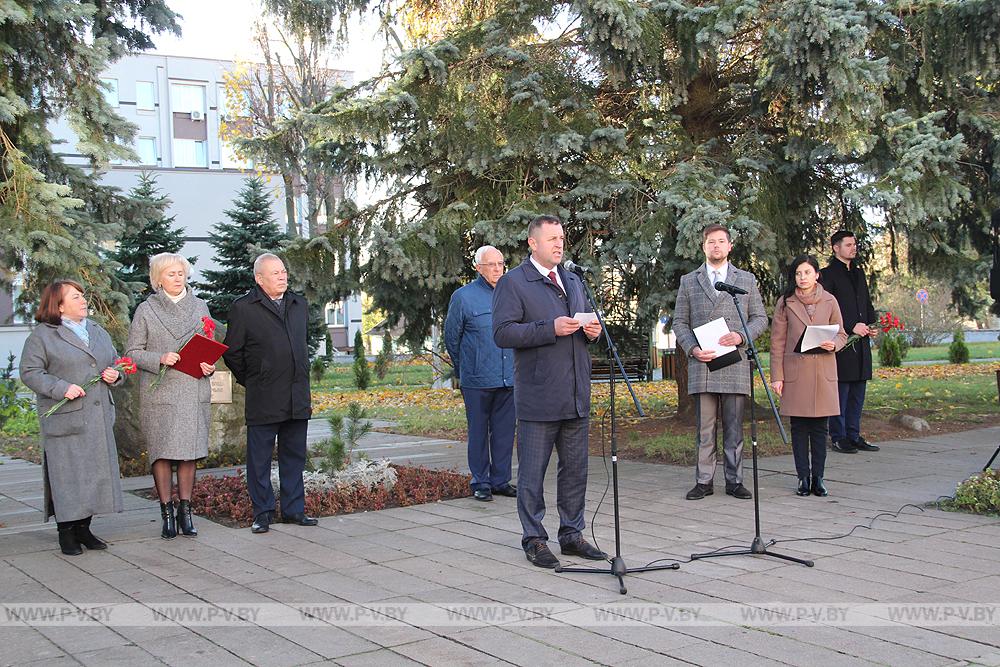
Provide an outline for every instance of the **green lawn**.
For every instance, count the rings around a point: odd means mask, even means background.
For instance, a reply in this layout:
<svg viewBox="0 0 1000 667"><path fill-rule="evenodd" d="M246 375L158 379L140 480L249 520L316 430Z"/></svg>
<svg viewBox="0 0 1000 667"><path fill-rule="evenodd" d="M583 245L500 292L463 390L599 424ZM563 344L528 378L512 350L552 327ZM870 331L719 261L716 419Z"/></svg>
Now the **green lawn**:
<svg viewBox="0 0 1000 667"><path fill-rule="evenodd" d="M944 378L911 378L877 379L869 382L864 411L892 413L908 409L925 410L929 412L925 417L928 421L940 421L959 418L963 415L973 415L996 414L998 409L998 393L995 374L961 375Z"/></svg>
<svg viewBox="0 0 1000 667"><path fill-rule="evenodd" d="M904 361L923 361L936 360L947 362L949 344L945 344L910 349ZM981 359L1000 358L1000 341L993 342L981 342L967 343L971 359Z"/></svg>
<svg viewBox="0 0 1000 667"><path fill-rule="evenodd" d="M937 361L948 364L948 344L915 348L910 348L903 362L916 361ZM1000 341L995 342L983 342L967 343L970 353L970 360L1000 358ZM760 355L761 365L766 371L769 367L769 353L762 351ZM878 349L873 349L873 359L876 367L879 367Z"/></svg>
<svg viewBox="0 0 1000 667"><path fill-rule="evenodd" d="M394 386L401 387L415 387L422 386L429 387L433 381L433 372L429 364L421 364L393 365L384 379L380 379L375 376L373 364L369 363L372 370L372 387ZM355 387L355 383L352 364L338 364L329 366L321 382L312 381L312 390L317 391L331 391L351 389Z"/></svg>

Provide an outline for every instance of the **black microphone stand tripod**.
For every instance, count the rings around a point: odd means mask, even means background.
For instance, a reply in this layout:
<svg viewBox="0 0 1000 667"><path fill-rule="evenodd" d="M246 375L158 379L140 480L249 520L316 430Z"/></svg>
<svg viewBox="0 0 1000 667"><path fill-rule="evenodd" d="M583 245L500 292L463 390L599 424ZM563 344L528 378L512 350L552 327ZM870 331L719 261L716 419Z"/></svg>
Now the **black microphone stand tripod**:
<svg viewBox="0 0 1000 667"><path fill-rule="evenodd" d="M768 398L773 416L778 427L783 444L789 443L773 398L762 370L758 362L758 356L753 339L749 332L748 325L740 305L737 293L729 291L741 321L744 338L747 342L747 356L750 363L750 415L752 454L753 490L755 529L755 536L749 548L736 550L725 550L691 555L691 560L740 555L763 555L803 564L808 567L814 567L814 561L802 559L768 550L761 537L758 474L758 460L757 451L758 447L757 428L755 413L754 368L758 372Z"/></svg>
<svg viewBox="0 0 1000 667"><path fill-rule="evenodd" d="M609 365L610 431L613 489L615 544L615 555L610 561L610 568L566 567L559 566L554 570L559 573L609 574L618 578L621 594L627 594L627 589L624 583L624 576L630 572L644 572L662 570L676 570L680 568L678 562L666 565L647 566L628 569L621 553L617 441L617 422L615 402L616 368L620 370L640 418L646 416L625 371L615 344L602 315L591 286L584 278L582 271L577 271L584 285L590 304L601 326L607 345L607 357Z"/></svg>

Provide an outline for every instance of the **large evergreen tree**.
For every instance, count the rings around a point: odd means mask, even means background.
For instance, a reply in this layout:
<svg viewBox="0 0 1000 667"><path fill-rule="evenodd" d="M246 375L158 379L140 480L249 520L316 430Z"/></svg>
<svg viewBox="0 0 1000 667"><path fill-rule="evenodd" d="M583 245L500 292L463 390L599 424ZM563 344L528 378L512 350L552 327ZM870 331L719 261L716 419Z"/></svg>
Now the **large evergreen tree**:
<svg viewBox="0 0 1000 667"><path fill-rule="evenodd" d="M128 147L136 128L116 115L105 99L100 78L107 65L127 53L152 48L151 34L179 31L175 16L164 0L105 0L96 4L63 0L21 0L0 3L0 249L0 284L8 287L15 272L22 272L24 279L18 305L22 312L30 310L42 286L56 277L77 277L88 287L92 312L116 335L124 334L130 294L98 250L118 237L121 222L132 214L132 203L114 188L99 186L95 172L67 164L55 152L49 124L64 115L80 140L70 151L87 156L98 169L112 159L133 157Z"/></svg>
<svg viewBox="0 0 1000 667"><path fill-rule="evenodd" d="M357 170L385 189L385 197L350 216L372 250L361 274L362 286L393 321L405 315L408 342L421 341L444 314L451 291L471 277L468 255L483 242L500 247L513 263L525 255L525 224L538 212L559 214L565 222L570 256L602 267L602 287L614 321L628 331L648 331L660 311L672 309L679 275L700 263L700 230L709 223L723 222L738 234L735 261L756 272L766 293L777 292L781 263L802 250L828 254L827 238L836 227L853 228L871 255L874 238L905 244L909 261L923 270L951 273L957 302L967 313L976 310L975 289L986 273L988 212L1000 206L996 165L1000 157L1000 17L995 0L665 0L480 0L370 2L398 6L410 49L383 75L334 96L311 116L315 149L352 147L362 156ZM314 261L330 263L328 250L315 244Z"/></svg>
<svg viewBox="0 0 1000 667"><path fill-rule="evenodd" d="M281 231L276 223L270 203L271 198L261 177L248 178L234 202L234 208L224 212L230 221L216 224L209 238L209 243L216 251L215 260L222 268L218 270L203 270L203 279L198 286L202 291L200 295L208 304L213 317L223 321L227 318L230 305L237 298L248 292L255 284L252 266L256 257L265 252L279 252L287 238Z"/></svg>
<svg viewBox="0 0 1000 667"><path fill-rule="evenodd" d="M134 294L140 297L149 292L149 261L152 256L164 252L176 253L184 246L184 228L173 229L175 217L165 215L171 202L158 188L155 176L144 171L140 175L138 184L128 193L134 207L134 216L125 223L123 233L115 250L108 256L120 265L116 272L119 279L130 286ZM193 263L196 258L188 258Z"/></svg>

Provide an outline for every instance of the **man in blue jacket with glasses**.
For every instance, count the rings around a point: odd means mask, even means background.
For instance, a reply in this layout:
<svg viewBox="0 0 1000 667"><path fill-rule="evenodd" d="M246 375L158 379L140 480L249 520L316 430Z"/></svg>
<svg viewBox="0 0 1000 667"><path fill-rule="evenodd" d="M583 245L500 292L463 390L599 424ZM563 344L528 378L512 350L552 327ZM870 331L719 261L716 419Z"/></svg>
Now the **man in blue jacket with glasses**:
<svg viewBox="0 0 1000 667"><path fill-rule="evenodd" d="M460 380L468 424L468 458L472 479L471 484L476 500L491 501L494 494L516 498L516 488L511 483L511 463L516 419L513 392L513 350L499 348L494 342L492 305L494 288L505 269L504 257L497 248L486 245L475 252L475 267L480 276L475 281L456 290L451 297L445 324L445 344L452 361L455 375Z"/></svg>

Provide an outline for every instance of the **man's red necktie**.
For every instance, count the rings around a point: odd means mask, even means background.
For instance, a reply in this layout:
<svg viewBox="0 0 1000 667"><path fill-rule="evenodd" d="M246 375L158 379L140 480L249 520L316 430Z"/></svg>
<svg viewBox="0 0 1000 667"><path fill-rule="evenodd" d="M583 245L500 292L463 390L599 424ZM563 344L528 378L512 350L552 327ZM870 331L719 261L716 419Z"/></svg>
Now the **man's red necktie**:
<svg viewBox="0 0 1000 667"><path fill-rule="evenodd" d="M548 273L549 280L559 288L561 292L566 293L563 289L559 284L556 274L554 270L553 270Z"/></svg>

